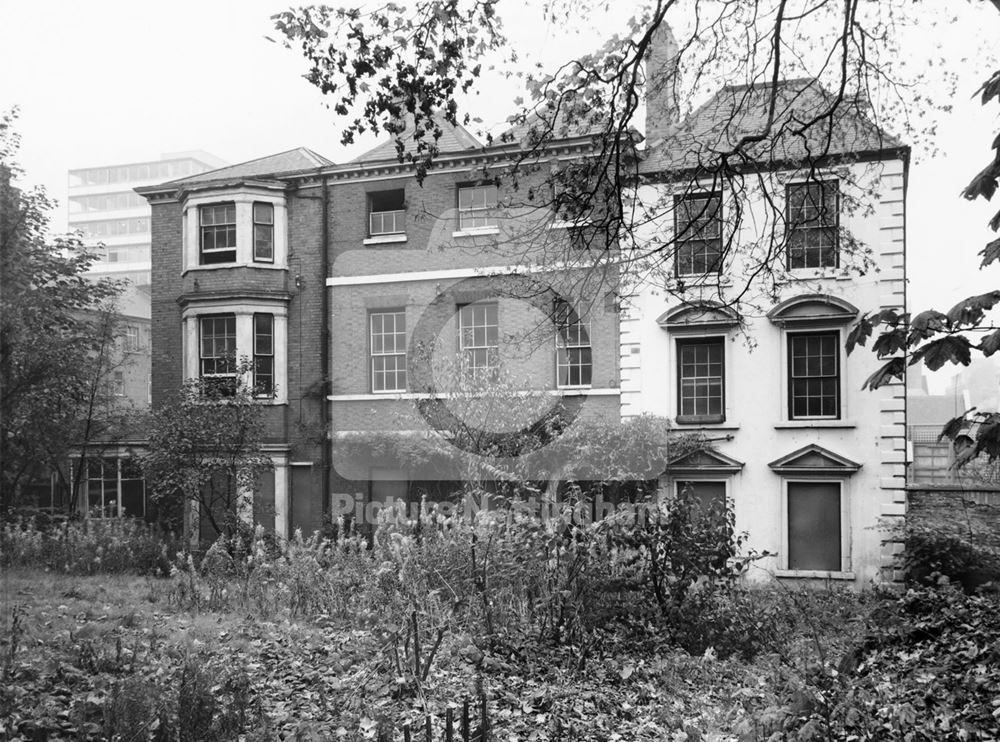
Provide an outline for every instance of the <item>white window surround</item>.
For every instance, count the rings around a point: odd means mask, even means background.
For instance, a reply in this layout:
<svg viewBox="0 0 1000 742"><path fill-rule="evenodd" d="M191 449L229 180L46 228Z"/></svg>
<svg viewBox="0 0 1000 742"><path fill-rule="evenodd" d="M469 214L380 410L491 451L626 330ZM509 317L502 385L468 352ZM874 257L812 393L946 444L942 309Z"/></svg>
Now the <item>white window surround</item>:
<svg viewBox="0 0 1000 742"><path fill-rule="evenodd" d="M779 565L775 575L782 577L804 577L838 579L853 579L851 547L850 495L849 478L836 476L808 476L804 477L784 476L781 480L780 526L781 532L781 541L779 553ZM788 568L788 487L789 483L829 483L838 484L840 488L841 569L828 571L822 570L796 570Z"/></svg>
<svg viewBox="0 0 1000 742"><path fill-rule="evenodd" d="M244 186L198 193L188 196L183 205L183 272L194 270L217 270L236 267L251 267L265 269L287 269L288 239L288 225L286 201L283 193L264 188ZM236 235L237 239L236 258L235 262L204 265L200 265L200 230L199 207L222 202L234 202L236 209ZM254 202L271 204L274 208L274 262L257 262L253 261L254 238L253 207Z"/></svg>
<svg viewBox="0 0 1000 742"><path fill-rule="evenodd" d="M275 405L287 403L287 305L283 302L270 302L259 300L247 300L237 303L219 303L215 302L193 303L186 307L182 314L183 336L183 351L185 378L199 379L199 318L206 315L233 314L236 318L236 332L237 362L244 357L249 361L253 360L254 340L253 314L258 313L268 313L274 315L274 374L275 394L273 398L261 399L262 403Z"/></svg>
<svg viewBox="0 0 1000 742"><path fill-rule="evenodd" d="M803 428L815 427L846 428L852 427L856 424L850 420L848 408L846 354L844 348L843 327L826 325L814 326L790 324L781 328L780 350L781 410L781 421L774 427ZM789 406L789 334L818 333L834 333L838 335L837 345L838 351L838 388L839 416L835 418L824 417L808 418L791 418Z"/></svg>
<svg viewBox="0 0 1000 742"><path fill-rule="evenodd" d="M672 473L664 477L665 482L661 482L661 496L665 495L671 499L679 495L678 486L680 482L696 481L713 482L722 482L725 487L725 495L727 506L731 508L735 506L732 484L732 473L707 470L703 472Z"/></svg>

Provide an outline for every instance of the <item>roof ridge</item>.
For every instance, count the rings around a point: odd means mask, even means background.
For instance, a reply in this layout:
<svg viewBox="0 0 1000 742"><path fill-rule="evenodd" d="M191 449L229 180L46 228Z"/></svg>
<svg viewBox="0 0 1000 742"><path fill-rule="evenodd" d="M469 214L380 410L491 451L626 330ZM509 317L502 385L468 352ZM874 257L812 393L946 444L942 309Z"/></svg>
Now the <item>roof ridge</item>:
<svg viewBox="0 0 1000 742"><path fill-rule="evenodd" d="M303 146L299 146L232 164L223 166L166 182L162 185L170 185L181 184L191 181L203 181L212 179L212 175L225 171L233 171L267 161L290 155L297 155L307 160L315 167L327 167L336 163ZM276 170L273 173L294 172L303 168Z"/></svg>
<svg viewBox="0 0 1000 742"><path fill-rule="evenodd" d="M751 83L729 84L720 88L718 92L747 90L755 88L760 88L797 84L802 84L809 85L814 84L821 90L825 90L822 84L817 78L805 76L793 78L783 78L775 82L771 80L759 81Z"/></svg>

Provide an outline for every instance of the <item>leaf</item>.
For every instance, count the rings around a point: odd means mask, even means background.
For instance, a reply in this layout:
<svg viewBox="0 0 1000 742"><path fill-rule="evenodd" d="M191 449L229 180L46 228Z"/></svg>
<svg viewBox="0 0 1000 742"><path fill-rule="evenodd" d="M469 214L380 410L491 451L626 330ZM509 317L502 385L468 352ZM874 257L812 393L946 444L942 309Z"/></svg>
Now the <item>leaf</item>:
<svg viewBox="0 0 1000 742"><path fill-rule="evenodd" d="M1000 300L1000 289L988 293L969 297L953 306L947 314L948 320L953 328L964 326L974 326L981 322L985 312L993 308Z"/></svg>
<svg viewBox="0 0 1000 742"><path fill-rule="evenodd" d="M960 416L953 418L946 423L938 437L939 442L946 438L949 440L954 441L963 427L967 426L967 415L970 413L968 412Z"/></svg>
<svg viewBox="0 0 1000 742"><path fill-rule="evenodd" d="M887 358L905 350L907 346L907 337L903 329L898 328L882 333L873 344L872 349L880 359Z"/></svg>
<svg viewBox="0 0 1000 742"><path fill-rule="evenodd" d="M959 335L950 335L930 342L920 348L912 355L910 364L913 365L921 361L932 371L940 370L948 362L958 365L968 365L971 361L971 353L972 345L966 337Z"/></svg>
<svg viewBox="0 0 1000 742"><path fill-rule="evenodd" d="M977 346L986 358L1000 350L1000 330L995 330L983 338Z"/></svg>
<svg viewBox="0 0 1000 742"><path fill-rule="evenodd" d="M915 344L917 340L926 339L940 331L948 329L948 316L935 310L928 310L915 315L910 322L910 334L908 342L911 346Z"/></svg>
<svg viewBox="0 0 1000 742"><path fill-rule="evenodd" d="M904 377L905 367L904 359L900 357L896 357L891 359L866 379L861 389L869 389L873 391L892 382L894 379L902 381Z"/></svg>
<svg viewBox="0 0 1000 742"><path fill-rule="evenodd" d="M980 253L983 257L980 268L983 268L1000 259L1000 238L989 242ZM1000 219L1000 213L994 218L995 219ZM997 228L993 227L994 231Z"/></svg>

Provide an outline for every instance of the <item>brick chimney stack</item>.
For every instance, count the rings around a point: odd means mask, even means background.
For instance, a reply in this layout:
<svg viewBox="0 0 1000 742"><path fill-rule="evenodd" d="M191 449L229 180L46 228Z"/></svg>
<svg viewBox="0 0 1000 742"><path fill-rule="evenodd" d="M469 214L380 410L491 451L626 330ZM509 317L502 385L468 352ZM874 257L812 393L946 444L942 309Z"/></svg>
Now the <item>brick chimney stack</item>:
<svg viewBox="0 0 1000 742"><path fill-rule="evenodd" d="M652 36L647 54L645 91L646 105L646 147L652 147L662 142L671 128L677 123L678 117L677 91L675 81L678 62L678 44L670 27L664 19Z"/></svg>

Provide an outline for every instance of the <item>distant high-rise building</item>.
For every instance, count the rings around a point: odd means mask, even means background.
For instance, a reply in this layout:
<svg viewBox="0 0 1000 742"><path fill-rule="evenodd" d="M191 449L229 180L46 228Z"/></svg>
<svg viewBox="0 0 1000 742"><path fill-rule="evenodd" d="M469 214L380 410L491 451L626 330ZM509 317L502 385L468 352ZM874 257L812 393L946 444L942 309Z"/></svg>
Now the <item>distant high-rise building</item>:
<svg viewBox="0 0 1000 742"><path fill-rule="evenodd" d="M151 208L145 199L134 192L134 188L193 175L224 166L226 162L206 152L192 151L165 154L158 160L116 165L110 165L70 170L68 180L69 230L81 230L87 243L104 243L100 259L92 267L90 274L95 277L126 278L137 286L150 285Z"/></svg>

